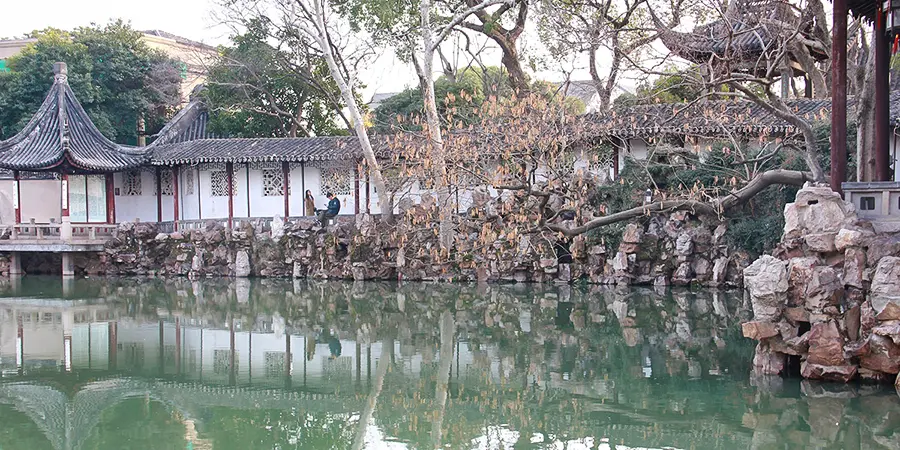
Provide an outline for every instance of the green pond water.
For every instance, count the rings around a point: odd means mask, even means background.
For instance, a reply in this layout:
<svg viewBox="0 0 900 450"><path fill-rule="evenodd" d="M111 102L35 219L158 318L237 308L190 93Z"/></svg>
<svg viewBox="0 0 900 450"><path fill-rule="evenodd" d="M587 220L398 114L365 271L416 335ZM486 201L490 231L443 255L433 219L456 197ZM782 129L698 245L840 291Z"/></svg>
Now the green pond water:
<svg viewBox="0 0 900 450"><path fill-rule="evenodd" d="M27 277L0 285L0 449L434 449L614 449L659 448L702 449L784 448L900 449L900 396L887 386L822 384L792 379L750 377L754 344L740 335L740 322L751 314L740 292L554 286L345 283L337 282L219 280L77 279Z"/></svg>

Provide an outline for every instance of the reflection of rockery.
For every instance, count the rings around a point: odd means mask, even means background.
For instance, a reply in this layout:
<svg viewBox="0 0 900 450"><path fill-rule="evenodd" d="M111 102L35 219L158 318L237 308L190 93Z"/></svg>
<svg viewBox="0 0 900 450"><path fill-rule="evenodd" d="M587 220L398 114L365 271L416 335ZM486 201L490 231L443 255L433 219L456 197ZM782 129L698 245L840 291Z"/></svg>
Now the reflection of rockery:
<svg viewBox="0 0 900 450"><path fill-rule="evenodd" d="M754 361L754 372L761 374L800 374L805 378L834 380L844 382L857 378L880 381L892 381L900 369L900 243L894 235L874 233L871 223L859 220L854 207L828 188L806 186L799 192L794 203L786 206L784 235L773 256L763 256L743 272L754 311L754 320L743 324L744 336L759 340Z"/></svg>

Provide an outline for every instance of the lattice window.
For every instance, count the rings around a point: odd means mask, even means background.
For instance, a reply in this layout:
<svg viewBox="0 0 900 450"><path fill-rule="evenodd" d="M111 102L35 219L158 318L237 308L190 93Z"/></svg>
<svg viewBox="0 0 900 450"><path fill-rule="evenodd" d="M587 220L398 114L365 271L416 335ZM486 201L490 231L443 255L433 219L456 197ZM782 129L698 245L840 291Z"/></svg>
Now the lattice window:
<svg viewBox="0 0 900 450"><path fill-rule="evenodd" d="M321 195L325 195L330 192L338 196L345 195L351 195L353 188L353 179L352 172L345 168L334 167L336 168L321 168L321 182L320 191Z"/></svg>
<svg viewBox="0 0 900 450"><path fill-rule="evenodd" d="M229 195L227 186L228 182L228 177L226 171L210 171L211 183L211 196L225 197ZM235 177L232 177L231 190L231 196L237 196L237 185Z"/></svg>
<svg viewBox="0 0 900 450"><path fill-rule="evenodd" d="M265 376L269 378L276 378L283 375L286 363L286 356L285 352L264 352L265 368Z"/></svg>
<svg viewBox="0 0 900 450"><path fill-rule="evenodd" d="M160 191L162 195L167 196L174 196L174 179L172 170L164 170L160 172L160 182L161 186Z"/></svg>
<svg viewBox="0 0 900 450"><path fill-rule="evenodd" d="M185 195L194 195L194 171L192 168L188 168L183 171L182 176L184 187L184 191Z"/></svg>
<svg viewBox="0 0 900 450"><path fill-rule="evenodd" d="M279 169L262 169L263 191L263 196L283 196L284 184L285 180L283 170ZM288 192L290 195L290 186L288 186Z"/></svg>
<svg viewBox="0 0 900 450"><path fill-rule="evenodd" d="M216 374L227 374L231 368L231 359L230 350L214 350L213 361L213 372ZM235 352L234 360L235 366L235 371L237 371L239 364L238 354Z"/></svg>
<svg viewBox="0 0 900 450"><path fill-rule="evenodd" d="M124 173L123 177L122 196L138 196L142 195L142 171L129 171Z"/></svg>

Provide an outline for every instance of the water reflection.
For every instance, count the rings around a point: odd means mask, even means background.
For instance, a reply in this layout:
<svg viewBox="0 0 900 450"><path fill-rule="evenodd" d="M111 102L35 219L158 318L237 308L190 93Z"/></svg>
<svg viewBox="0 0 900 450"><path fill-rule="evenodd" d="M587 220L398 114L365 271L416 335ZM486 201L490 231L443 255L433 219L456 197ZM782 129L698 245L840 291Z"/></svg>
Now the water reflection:
<svg viewBox="0 0 900 450"><path fill-rule="evenodd" d="M297 448L664 448L896 448L900 438L900 400L893 391L876 387L842 387L776 379L747 379L754 342L741 338L738 323L749 314L741 297L732 293L510 285L498 286L261 281L76 280L64 286L56 279L26 278L0 286L0 447L7 448Z"/></svg>

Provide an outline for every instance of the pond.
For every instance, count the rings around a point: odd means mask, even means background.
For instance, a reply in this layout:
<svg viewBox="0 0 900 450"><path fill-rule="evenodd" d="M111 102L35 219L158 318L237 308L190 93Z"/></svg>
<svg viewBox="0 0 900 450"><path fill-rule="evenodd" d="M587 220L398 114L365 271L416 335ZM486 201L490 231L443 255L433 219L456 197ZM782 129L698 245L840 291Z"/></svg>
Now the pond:
<svg viewBox="0 0 900 450"><path fill-rule="evenodd" d="M253 280L60 279L29 277L0 284L0 439L1 449L432 449L579 449L898 448L900 444L900 398L892 387L823 384L791 379L750 377L749 369L755 343L740 336L740 322L751 314L741 292L524 285L398 284Z"/></svg>

